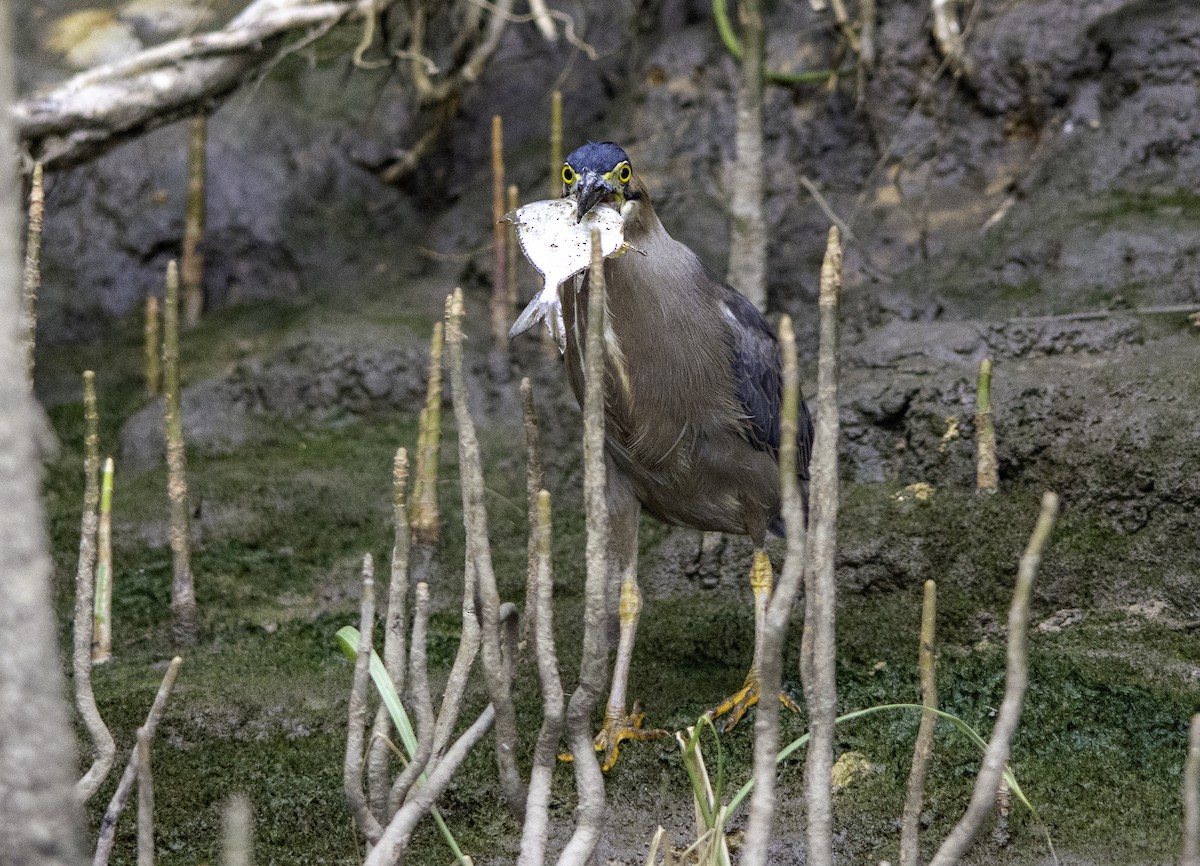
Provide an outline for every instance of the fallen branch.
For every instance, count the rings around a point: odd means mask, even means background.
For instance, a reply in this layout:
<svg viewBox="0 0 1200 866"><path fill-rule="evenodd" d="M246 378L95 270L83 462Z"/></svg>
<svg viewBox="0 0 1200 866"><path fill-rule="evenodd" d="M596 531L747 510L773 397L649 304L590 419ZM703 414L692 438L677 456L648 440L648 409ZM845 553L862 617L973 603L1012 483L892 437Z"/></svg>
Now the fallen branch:
<svg viewBox="0 0 1200 866"><path fill-rule="evenodd" d="M263 69L274 58L279 40L291 31L303 28L328 28L345 19L366 17L395 0L256 0L221 30L174 40L82 73L43 94L18 103L11 108L20 140L51 171L62 170L97 157L122 142L213 105Z"/></svg>

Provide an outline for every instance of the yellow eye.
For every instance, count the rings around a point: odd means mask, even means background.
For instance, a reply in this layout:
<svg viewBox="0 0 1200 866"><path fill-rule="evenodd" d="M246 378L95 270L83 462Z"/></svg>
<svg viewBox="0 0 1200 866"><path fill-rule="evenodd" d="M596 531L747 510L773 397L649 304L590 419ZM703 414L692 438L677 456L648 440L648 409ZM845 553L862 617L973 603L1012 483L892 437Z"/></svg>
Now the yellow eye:
<svg viewBox="0 0 1200 866"><path fill-rule="evenodd" d="M619 182L623 184L627 183L631 180L632 174L631 168L628 162L624 162L618 167L617 175Z"/></svg>
<svg viewBox="0 0 1200 866"><path fill-rule="evenodd" d="M576 176L575 172L569 164L564 164L562 171L562 180L568 186L575 182Z"/></svg>

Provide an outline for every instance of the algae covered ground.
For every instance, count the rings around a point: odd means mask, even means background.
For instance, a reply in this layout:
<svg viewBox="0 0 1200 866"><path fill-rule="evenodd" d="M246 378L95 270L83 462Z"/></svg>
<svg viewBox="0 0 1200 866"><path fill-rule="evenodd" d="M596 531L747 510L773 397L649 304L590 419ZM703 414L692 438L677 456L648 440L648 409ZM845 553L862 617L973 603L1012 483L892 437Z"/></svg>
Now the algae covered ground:
<svg viewBox="0 0 1200 866"><path fill-rule="evenodd" d="M334 633L357 619L358 569L364 552L386 563L390 548L390 466L395 448L416 444L412 411L368 411L331 417L263 417L265 431L235 449L194 448L189 455L193 525L193 562L203 626L202 643L189 651L155 745L157 855L162 865L216 862L222 805L233 792L244 792L254 805L257 863L357 863L364 852L344 804L341 783L350 665L335 647ZM1200 552L1178 540L1176 521L1159 519L1133 534L1118 534L1093 508L1066 508L1047 551L1035 598L1026 712L1013 749L1013 770L1041 815L1040 824L1019 805L974 848L974 862L1045 862L1044 831L1072 862L1141 863L1175 860L1181 823L1180 784L1189 716L1200 702L1200 652L1190 623L1178 620L1178 576L1198 572ZM890 482L845 484L840 521L838 683L841 711L917 699L916 640L922 582L939 582L939 687L942 705L987 734L1003 690L1005 618L1016 562L1033 522L1040 490L1018 480L990 498L945 485L927 502L915 501ZM701 581L685 566L696 539L646 521L640 560L646 599L630 691L645 700L649 724L680 730L741 683L753 647L749 588L739 576L749 559L737 542L726 547L718 579ZM94 671L97 699L125 757L173 649L168 632L170 561L163 466L124 473L118 453L114 530L114 661ZM136 322L96 345L49 350L39 361L61 450L45 474L65 654L81 501L82 408L70 382L85 367L98 370L102 450L116 450L122 423L144 406ZM896 858L899 818L918 718L892 711L846 725L838 732L837 753L857 753L860 770L836 796L837 847L848 863ZM688 784L673 740L627 746L607 782L610 814L600 862L639 863L659 822L682 844L693 827ZM577 672L584 540L576 427L554 365L534 373L553 451L546 481L556 498L555 614L565 686L572 687ZM524 464L519 431L502 395L517 383L487 383L487 364L473 363L486 471L491 538L502 597L521 604L525 578ZM184 381L227 375L250 355L265 353L338 314L320 306L252 304L224 311L184 338ZM489 740L471 757L439 807L475 863L513 861L520 831L501 800ZM443 520L430 648L436 693L456 650L463 547L452 416L446 412L440 492ZM942 726L928 787L924 839L933 846L965 808L979 755L960 735ZM802 862L801 759L781 768L777 862ZM527 768L541 711L533 664L524 664L518 679L521 760ZM727 792L749 777L753 725L744 724L721 739ZM565 763L557 770L551 816L559 838L569 831L574 801L571 771ZM376 319L386 338L419 345L430 323L419 317ZM420 830L408 863L449 863L449 854L430 826ZM792 626L785 671L786 687L798 697L799 616ZM114 863L133 863L133 824L128 814L120 825ZM115 775L88 807L93 832L115 783ZM804 717L784 718L784 741L804 732ZM478 682L468 698L468 716L485 702Z"/></svg>

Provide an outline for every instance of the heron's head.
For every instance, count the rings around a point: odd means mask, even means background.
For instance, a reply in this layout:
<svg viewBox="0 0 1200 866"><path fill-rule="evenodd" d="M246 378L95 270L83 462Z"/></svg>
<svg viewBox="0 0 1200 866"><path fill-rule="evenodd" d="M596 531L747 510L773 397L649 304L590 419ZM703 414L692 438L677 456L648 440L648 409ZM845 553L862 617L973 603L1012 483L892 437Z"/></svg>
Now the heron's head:
<svg viewBox="0 0 1200 866"><path fill-rule="evenodd" d="M596 206L607 205L620 211L625 203L641 198L640 186L635 178L628 155L622 148L612 142L587 143L574 151L567 157L562 169L563 197L574 196L576 203L576 216L579 221Z"/></svg>

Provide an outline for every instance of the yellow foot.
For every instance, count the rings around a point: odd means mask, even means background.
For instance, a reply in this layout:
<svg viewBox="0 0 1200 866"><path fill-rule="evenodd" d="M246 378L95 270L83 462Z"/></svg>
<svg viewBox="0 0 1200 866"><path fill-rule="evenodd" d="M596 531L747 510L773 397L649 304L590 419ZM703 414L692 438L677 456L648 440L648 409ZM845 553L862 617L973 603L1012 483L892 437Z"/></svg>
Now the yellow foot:
<svg viewBox="0 0 1200 866"><path fill-rule="evenodd" d="M643 729L645 714L639 701L635 703L631 713L623 717L615 717L607 713L603 727L594 740L596 751L603 752L604 756L601 763L602 770L606 772L614 766L618 757L620 743L626 740L651 740L669 736L669 732L661 729Z"/></svg>
<svg viewBox="0 0 1200 866"><path fill-rule="evenodd" d="M757 672L752 670L748 676L743 687L706 713L709 718L715 720L717 729L723 733L733 729L744 716L749 709L759 701L761 690ZM782 691L779 696L781 703L794 713L799 713L799 707L793 699Z"/></svg>

